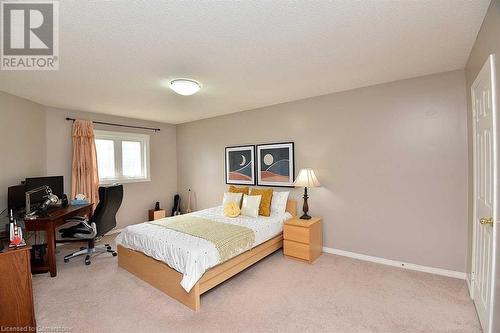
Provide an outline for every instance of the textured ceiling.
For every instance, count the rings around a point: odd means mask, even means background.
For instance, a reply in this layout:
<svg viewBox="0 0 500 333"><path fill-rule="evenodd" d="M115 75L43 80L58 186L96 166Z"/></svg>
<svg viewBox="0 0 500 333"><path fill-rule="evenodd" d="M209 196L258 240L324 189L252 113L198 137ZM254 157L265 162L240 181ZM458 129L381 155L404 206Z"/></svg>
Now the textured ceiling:
<svg viewBox="0 0 500 333"><path fill-rule="evenodd" d="M486 0L440 0L394 1L379 0L299 1L260 0L246 1L96 1L60 0L60 71L0 71L0 90L50 106L173 123L178 123L390 81L463 68L490 1ZM198 94L188 97L177 95L167 88L168 79L186 77L201 81L204 87Z"/></svg>

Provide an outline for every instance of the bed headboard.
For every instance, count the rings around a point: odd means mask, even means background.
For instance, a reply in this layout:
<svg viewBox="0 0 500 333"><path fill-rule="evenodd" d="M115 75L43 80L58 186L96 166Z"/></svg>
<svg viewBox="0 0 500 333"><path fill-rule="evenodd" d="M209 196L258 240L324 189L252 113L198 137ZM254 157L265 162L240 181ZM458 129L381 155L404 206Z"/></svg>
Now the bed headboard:
<svg viewBox="0 0 500 333"><path fill-rule="evenodd" d="M297 214L297 201L293 199L289 199L287 200L286 211L289 212L292 216L296 216Z"/></svg>

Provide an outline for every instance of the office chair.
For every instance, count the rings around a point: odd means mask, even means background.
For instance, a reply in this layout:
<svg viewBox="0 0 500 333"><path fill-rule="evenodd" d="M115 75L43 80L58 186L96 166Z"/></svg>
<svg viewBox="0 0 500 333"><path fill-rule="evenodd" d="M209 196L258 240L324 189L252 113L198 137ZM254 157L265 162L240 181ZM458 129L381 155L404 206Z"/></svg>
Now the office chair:
<svg viewBox="0 0 500 333"><path fill-rule="evenodd" d="M86 255L85 260L85 265L90 265L91 254L110 253L114 256L118 255L109 244L95 246L95 241L99 239L116 226L116 214L121 205L123 197L123 185L114 185L106 187L99 187L99 202L90 220L79 216L68 219L67 222L75 222L79 223L71 227L59 230L63 238L74 238L88 241L88 247L83 247L78 251L65 256L63 261L66 262L73 258L82 255Z"/></svg>

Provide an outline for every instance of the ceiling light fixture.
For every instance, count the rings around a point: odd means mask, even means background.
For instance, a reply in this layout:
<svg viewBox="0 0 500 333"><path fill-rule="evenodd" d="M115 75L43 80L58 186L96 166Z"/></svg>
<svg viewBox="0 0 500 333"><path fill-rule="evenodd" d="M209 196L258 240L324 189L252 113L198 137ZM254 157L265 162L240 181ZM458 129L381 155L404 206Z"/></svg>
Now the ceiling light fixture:
<svg viewBox="0 0 500 333"><path fill-rule="evenodd" d="M201 88L201 84L198 82L194 80L181 78L178 78L170 81L169 86L173 91L181 95L185 96L189 96L194 94L198 92Z"/></svg>

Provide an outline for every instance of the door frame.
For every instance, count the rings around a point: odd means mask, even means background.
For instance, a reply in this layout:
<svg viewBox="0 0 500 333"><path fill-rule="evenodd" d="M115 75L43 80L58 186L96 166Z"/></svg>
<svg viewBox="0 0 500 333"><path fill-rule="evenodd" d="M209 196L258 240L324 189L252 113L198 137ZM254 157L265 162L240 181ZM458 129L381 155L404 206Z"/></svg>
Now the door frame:
<svg viewBox="0 0 500 333"><path fill-rule="evenodd" d="M488 316L489 327L491 332L493 320L493 309L494 305L493 300L495 289L495 282L494 275L496 271L496 248L497 246L496 231L500 222L498 219L499 205L498 188L495 184L498 184L498 158L499 154L498 145L498 139L499 125L497 117L497 103L495 55L490 54L472 84L470 89L472 107L473 135L473 210L472 223L473 227L471 259L470 294L471 298L474 299L475 273L474 271L476 262L476 236L478 225L476 220L477 210L477 201L476 162L477 158L476 143L476 116L474 90L478 78L483 72L489 68L492 78L492 97L493 141L493 180L494 184L493 188L493 226L492 248L491 289L490 302L491 306Z"/></svg>

